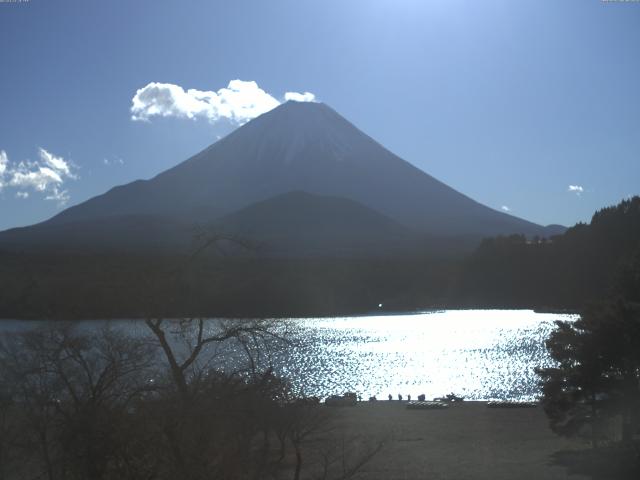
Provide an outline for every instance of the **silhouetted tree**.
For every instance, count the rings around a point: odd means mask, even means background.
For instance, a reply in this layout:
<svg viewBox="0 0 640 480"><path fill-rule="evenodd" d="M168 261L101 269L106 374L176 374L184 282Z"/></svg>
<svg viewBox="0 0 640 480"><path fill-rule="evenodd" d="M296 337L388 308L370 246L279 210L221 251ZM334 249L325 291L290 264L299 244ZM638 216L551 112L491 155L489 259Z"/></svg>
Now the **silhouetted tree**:
<svg viewBox="0 0 640 480"><path fill-rule="evenodd" d="M623 440L628 441L637 425L637 416L640 405L640 309L637 305L621 301L609 304L597 304L586 310L580 319L574 322L557 322L557 328L547 341L547 347L557 366L538 370L543 391L543 404L553 430L561 435L576 435L586 424L591 427L593 445L597 446L600 435L598 426L612 415L621 415L623 420Z"/></svg>
<svg viewBox="0 0 640 480"><path fill-rule="evenodd" d="M52 328L38 329L18 334L6 334L0 345L0 374L3 389L9 398L12 421L19 431L13 445L25 461L23 466L30 475L39 474L51 480L59 478L77 478L96 479L107 478L116 467L117 459L128 446L127 437L121 433L127 429L128 412L136 397L143 393L153 359L152 351L140 340L116 331L107 329L90 333L78 333L69 324Z"/></svg>

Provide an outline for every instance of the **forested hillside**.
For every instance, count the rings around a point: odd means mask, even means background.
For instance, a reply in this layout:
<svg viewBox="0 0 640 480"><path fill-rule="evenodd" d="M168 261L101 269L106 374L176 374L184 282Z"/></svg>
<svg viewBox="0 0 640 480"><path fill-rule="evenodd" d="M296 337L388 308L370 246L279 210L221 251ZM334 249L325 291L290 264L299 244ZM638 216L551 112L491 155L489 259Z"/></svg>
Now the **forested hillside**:
<svg viewBox="0 0 640 480"><path fill-rule="evenodd" d="M629 275L629 267L640 254L640 197L637 196L594 213L590 224L579 224L567 230L564 234L547 239L528 239L519 235L492 238L484 240L476 252L465 261L460 273L455 302L466 305L516 307L554 307L579 308L591 301L607 296L620 281L622 275Z"/></svg>

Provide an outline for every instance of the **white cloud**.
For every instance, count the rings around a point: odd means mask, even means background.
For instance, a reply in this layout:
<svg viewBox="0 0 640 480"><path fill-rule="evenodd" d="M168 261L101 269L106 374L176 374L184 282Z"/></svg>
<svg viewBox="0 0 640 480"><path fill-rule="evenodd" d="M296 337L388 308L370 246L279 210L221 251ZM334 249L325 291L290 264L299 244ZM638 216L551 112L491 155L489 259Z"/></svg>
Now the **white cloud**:
<svg viewBox="0 0 640 480"><path fill-rule="evenodd" d="M286 92L284 96L286 101L307 102L315 102L315 94L308 92L301 93L295 92Z"/></svg>
<svg viewBox="0 0 640 480"><path fill-rule="evenodd" d="M113 159L103 158L103 164L107 166L116 165L124 165L124 161L121 157L117 157Z"/></svg>
<svg viewBox="0 0 640 480"><path fill-rule="evenodd" d="M55 201L60 205L64 205L69 202L70 197L67 190L61 190L56 186L54 186L49 194L44 199L47 200Z"/></svg>
<svg viewBox="0 0 640 480"><path fill-rule="evenodd" d="M0 189L1 191L4 185L4 179L8 166L8 157L5 151L4 150L0 150Z"/></svg>
<svg viewBox="0 0 640 480"><path fill-rule="evenodd" d="M0 152L0 176L1 178L4 174L6 170L8 162L8 157L5 151L3 150L1 151Z"/></svg>
<svg viewBox="0 0 640 480"><path fill-rule="evenodd" d="M508 206L504 205L502 207L501 205L501 210L503 210L505 212L510 212L511 210Z"/></svg>
<svg viewBox="0 0 640 480"><path fill-rule="evenodd" d="M42 162L50 167L61 175L65 176L72 179L76 179L75 175L71 171L71 167L69 163L65 161L62 157L57 157L44 149L39 147L39 154Z"/></svg>
<svg viewBox="0 0 640 480"><path fill-rule="evenodd" d="M225 119L238 124L242 124L276 107L281 103L275 97L261 89L255 81L244 81L236 79L229 82L228 86L215 91L203 91L195 89L186 90L175 84L152 82L137 91L132 99L131 112L133 121L147 121L153 116L185 118L191 119L204 118L213 123L221 119ZM315 95L309 92L302 93L292 92L287 92L284 100L309 101L315 101Z"/></svg>
<svg viewBox="0 0 640 480"><path fill-rule="evenodd" d="M56 201L63 206L69 199L68 191L61 189L67 179L75 180L79 177L73 172L74 166L62 157L53 154L43 148L39 148L39 161L23 161L14 166L10 164L6 152L0 150L0 189L4 187L12 187L20 189L16 194L16 198L29 198L29 189L46 194L44 199Z"/></svg>
<svg viewBox="0 0 640 480"><path fill-rule="evenodd" d="M45 191L51 186L62 183L63 179L57 172L48 167L31 164L20 163L17 168L11 173L11 177L9 181L9 185L20 188L32 188L38 191Z"/></svg>
<svg viewBox="0 0 640 480"><path fill-rule="evenodd" d="M579 196L580 195L584 192L584 188L582 186L578 185L569 185L568 187L568 191L574 193Z"/></svg>

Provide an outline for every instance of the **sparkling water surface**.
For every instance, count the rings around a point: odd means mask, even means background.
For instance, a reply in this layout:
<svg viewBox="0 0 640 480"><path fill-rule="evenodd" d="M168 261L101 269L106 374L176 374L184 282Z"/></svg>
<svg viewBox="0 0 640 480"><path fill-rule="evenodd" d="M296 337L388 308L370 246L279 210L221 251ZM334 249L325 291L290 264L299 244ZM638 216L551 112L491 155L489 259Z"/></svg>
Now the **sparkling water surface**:
<svg viewBox="0 0 640 480"><path fill-rule="evenodd" d="M577 315L538 313L528 310L445 310L413 314L381 315L351 317L273 320L291 326L291 345L274 356L276 371L290 378L294 385L309 395L324 397L349 391L356 392L364 398L374 395L385 400L388 394L416 397L423 392L429 399L451 393L475 400L503 399L512 400L533 400L540 394L534 368L552 365L544 344L556 320L576 320ZM146 328L142 322L121 320L108 322L139 334ZM4 321L0 326L0 332L28 328L33 322ZM81 325L88 327L105 323L85 321Z"/></svg>
<svg viewBox="0 0 640 480"><path fill-rule="evenodd" d="M551 360L543 344L553 328L555 320L576 320L577 315L544 314L526 310L447 310L410 315L396 315L338 318L292 320L301 326L301 341L288 354L282 372L294 379L304 378L309 392L322 396L352 390L367 398L374 394L380 399L401 394L405 399L408 393L414 398L423 393L432 398L452 393L476 400L502 399L517 400L533 400L540 394L534 369L538 366L551 366Z"/></svg>

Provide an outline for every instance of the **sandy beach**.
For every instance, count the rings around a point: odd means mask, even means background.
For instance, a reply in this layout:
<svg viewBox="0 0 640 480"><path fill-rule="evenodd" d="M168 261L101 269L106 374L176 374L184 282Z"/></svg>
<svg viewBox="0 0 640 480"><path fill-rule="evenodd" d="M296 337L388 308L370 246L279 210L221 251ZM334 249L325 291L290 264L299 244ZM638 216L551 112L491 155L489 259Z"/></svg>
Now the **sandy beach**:
<svg viewBox="0 0 640 480"><path fill-rule="evenodd" d="M374 403L360 402L356 407L326 407L335 410L335 423L349 435L362 435L372 440L385 439L384 447L361 471L356 478L369 480L442 479L508 480L545 479L582 479L587 477L570 474L564 466L554 464L553 453L586 448L585 443L579 440L568 440L556 435L549 429L546 417L541 407L521 409L488 409L485 402L462 402L441 410L407 410L406 402L380 401Z"/></svg>

